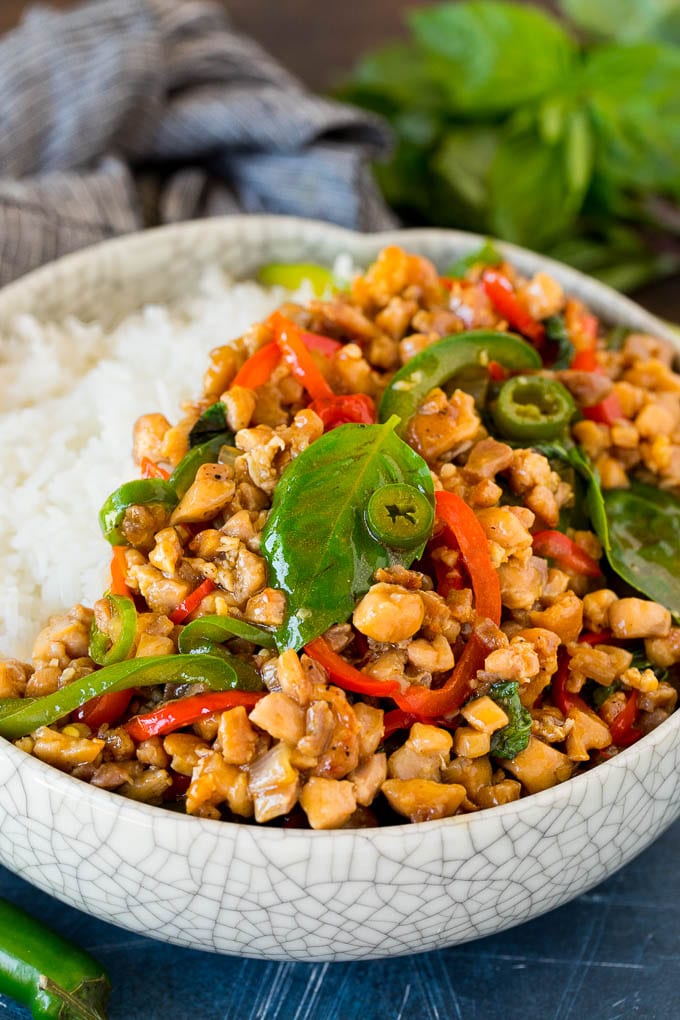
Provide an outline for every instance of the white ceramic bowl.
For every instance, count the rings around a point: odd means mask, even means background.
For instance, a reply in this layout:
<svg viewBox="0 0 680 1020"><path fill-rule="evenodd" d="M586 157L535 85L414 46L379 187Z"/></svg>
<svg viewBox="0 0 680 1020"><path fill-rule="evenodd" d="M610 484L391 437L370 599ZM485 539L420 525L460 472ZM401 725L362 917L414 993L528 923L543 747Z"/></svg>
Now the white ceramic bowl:
<svg viewBox="0 0 680 1020"><path fill-rule="evenodd" d="M679 713L608 763L558 787L508 805L450 819L388 828L319 832L258 827L193 818L133 802L66 776L0 739L0 860L19 875L64 901L112 923L180 945L270 959L362 959L441 948L507 928L560 905L598 883L639 853L680 814L680 717ZM63 259L7 287L0 296L0 327L18 312L30 311L46 319L70 314L113 320L148 301L169 300L191 288L205 265L217 261L234 274L245 277L261 263L282 260L330 261L341 251L364 264L386 243L395 242L431 257L441 266L479 246L481 238L449 231L419 230L362 237L318 222L270 217L239 217L190 223L114 240ZM526 251L503 245L510 259L524 272L546 269L604 319L675 339L664 324L597 282Z"/></svg>

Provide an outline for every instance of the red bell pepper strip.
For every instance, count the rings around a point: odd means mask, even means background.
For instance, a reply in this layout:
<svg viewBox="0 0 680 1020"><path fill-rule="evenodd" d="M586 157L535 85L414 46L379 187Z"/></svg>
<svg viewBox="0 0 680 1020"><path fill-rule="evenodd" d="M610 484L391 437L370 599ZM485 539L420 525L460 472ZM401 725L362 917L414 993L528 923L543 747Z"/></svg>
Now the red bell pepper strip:
<svg viewBox="0 0 680 1020"><path fill-rule="evenodd" d="M232 381L231 386L241 386L245 388L253 389L269 381L272 373L279 363L281 357L279 348L274 342L270 342L259 349L243 364Z"/></svg>
<svg viewBox="0 0 680 1020"><path fill-rule="evenodd" d="M155 463L147 457L143 457L140 462L141 474L144 479L153 478L160 478L166 480L170 478L170 473L160 466Z"/></svg>
<svg viewBox="0 0 680 1020"><path fill-rule="evenodd" d="M599 372L600 368L595 349L593 348L586 348L576 352L571 362L570 368L576 371L595 372Z"/></svg>
<svg viewBox="0 0 680 1020"><path fill-rule="evenodd" d="M163 793L162 798L164 802L178 802L185 795L191 782L191 777L171 771L170 770L171 786Z"/></svg>
<svg viewBox="0 0 680 1020"><path fill-rule="evenodd" d="M445 491L436 491L435 496L435 507L436 519L443 524L459 548L472 585L475 598L475 609L478 616L490 619L496 626L500 626L501 614L501 595L499 578L490 558L486 535L473 510L456 494Z"/></svg>
<svg viewBox="0 0 680 1020"><path fill-rule="evenodd" d="M126 725L127 730L135 741L140 742L155 736L164 735L191 724L206 716L240 706L252 708L267 692L226 691L204 693L172 701L153 711L144 715L134 717Z"/></svg>
<svg viewBox="0 0 680 1020"><path fill-rule="evenodd" d="M102 724L111 724L121 719L128 707L134 693L134 689L110 692L93 698L73 712L72 717L74 721L86 724L94 733Z"/></svg>
<svg viewBox="0 0 680 1020"><path fill-rule="evenodd" d="M616 642L611 631L607 630L599 632L582 632L577 639L579 643L584 643L592 646L600 644L612 644Z"/></svg>
<svg viewBox="0 0 680 1020"><path fill-rule="evenodd" d="M110 590L112 594L131 597L131 595L126 583L127 567L126 554L127 546L114 546L112 550L112 558L110 567L111 579L111 583Z"/></svg>
<svg viewBox="0 0 680 1020"><path fill-rule="evenodd" d="M482 666L490 649L477 634L473 633L444 686L434 691L414 684L404 692L397 681L381 681L370 678L350 665L332 650L324 638L317 638L306 646L307 653L327 669L332 680L346 690L379 697L391 697L404 712L414 715L418 719L429 719L448 716L462 704L470 688L471 681ZM486 536L473 511L456 494L438 491L435 495L437 518L443 523L459 546L470 577L475 597L477 614L500 625L501 603L499 579L489 556Z"/></svg>
<svg viewBox="0 0 680 1020"><path fill-rule="evenodd" d="M570 708L576 707L589 713L589 707L579 694L569 692L566 687L569 669L569 655L563 647L558 654L558 668L551 681L551 690L552 700L555 705L562 713L566 717Z"/></svg>
<svg viewBox="0 0 680 1020"><path fill-rule="evenodd" d="M399 708L414 715L418 720L431 722L440 717L445 717L458 710L470 692L472 680L483 666L486 657L492 649L487 647L477 634L473 633L465 646L463 652L443 686L435 690L416 685L410 686L405 692L392 695Z"/></svg>
<svg viewBox="0 0 680 1020"><path fill-rule="evenodd" d="M340 341L319 334L303 331L301 334L301 338L305 346L308 350L315 350L328 357L332 357L343 345Z"/></svg>
<svg viewBox="0 0 680 1020"><path fill-rule="evenodd" d="M482 284L486 293L497 312L514 328L527 337L534 341L537 346L541 346L545 337L545 327L530 314L517 298L512 284L506 275L495 269L487 269L482 276Z"/></svg>
<svg viewBox="0 0 680 1020"><path fill-rule="evenodd" d="M422 717L398 708L385 713L383 721L384 728L383 739L386 739L395 732L405 729L409 729L415 723L420 721ZM460 722L460 716L452 720L445 718L431 718L427 717L427 722L442 728L453 730L457 729Z"/></svg>
<svg viewBox="0 0 680 1020"><path fill-rule="evenodd" d="M591 345L576 352L570 366L572 370L586 371L604 374L604 370L598 360L595 346L597 338L598 321L596 317L584 312L580 320L580 333ZM611 393L601 401L594 405L582 409L584 417L597 423L609 426L615 424L618 419L625 417L619 400L615 393Z"/></svg>
<svg viewBox="0 0 680 1020"><path fill-rule="evenodd" d="M324 424L324 431L328 432L340 425L349 423L368 424L375 424L377 415L374 401L370 396L363 394L350 394L346 395L338 395L314 400L310 406L319 416Z"/></svg>
<svg viewBox="0 0 680 1020"><path fill-rule="evenodd" d="M488 363L487 369L490 379L495 382L501 382L506 380L509 376L507 369L498 362L493 360Z"/></svg>
<svg viewBox="0 0 680 1020"><path fill-rule="evenodd" d="M580 319L580 332L582 338L594 347L597 339L598 330L599 326L599 322L596 316L587 312L583 312Z"/></svg>
<svg viewBox="0 0 680 1020"><path fill-rule="evenodd" d="M203 598L211 592L215 588L215 584L211 579L207 578L191 593L180 603L174 611L168 614L171 621L176 624L182 623L199 605Z"/></svg>
<svg viewBox="0 0 680 1020"><path fill-rule="evenodd" d="M584 417L597 423L612 426L620 419L625 417L619 399L615 393L611 393L597 404L582 409Z"/></svg>
<svg viewBox="0 0 680 1020"><path fill-rule="evenodd" d="M356 693L377 697L394 697L397 692L401 691L401 684L395 680L379 680L369 676L354 667L333 650L324 637L318 637L305 646L306 653L313 659L325 668L331 679L338 687Z"/></svg>
<svg viewBox="0 0 680 1020"><path fill-rule="evenodd" d="M497 627L501 623L501 598L499 578L489 556L486 536L472 509L456 494L439 490L435 495L435 507L437 520L444 524L452 539L458 546L471 581L475 599L475 609L478 616L491 620ZM435 691L414 684L405 691L394 694L393 698L401 709L423 719L448 716L459 708L468 694L477 671L483 667L486 656L491 651L477 633L473 633L466 645L463 652L443 686Z"/></svg>
<svg viewBox="0 0 680 1020"><path fill-rule="evenodd" d="M382 739L386 739L395 732L404 729L409 729L413 723L418 721L418 717L412 713L404 711L400 709L394 709L384 714L383 723L384 730Z"/></svg>
<svg viewBox="0 0 680 1020"><path fill-rule="evenodd" d="M608 724L612 737L612 742L619 747L628 747L643 736L642 731L634 729L633 725L637 717L638 705L638 690L632 690L622 711Z"/></svg>
<svg viewBox="0 0 680 1020"><path fill-rule="evenodd" d="M600 577L602 573L598 562L568 536L556 530L545 530L534 534L533 539L533 550L536 555L554 560L559 567L587 577Z"/></svg>
<svg viewBox="0 0 680 1020"><path fill-rule="evenodd" d="M302 339L302 330L295 323L278 312L274 312L267 321L272 330L275 342L278 346L284 361L306 389L312 400L316 400L333 396L333 392L314 362Z"/></svg>

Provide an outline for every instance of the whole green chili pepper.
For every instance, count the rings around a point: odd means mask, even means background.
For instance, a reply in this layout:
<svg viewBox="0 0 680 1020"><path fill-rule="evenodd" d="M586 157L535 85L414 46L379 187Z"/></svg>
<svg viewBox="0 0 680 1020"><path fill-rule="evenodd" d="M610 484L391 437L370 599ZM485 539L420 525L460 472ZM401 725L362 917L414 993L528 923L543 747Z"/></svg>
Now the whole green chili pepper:
<svg viewBox="0 0 680 1020"><path fill-rule="evenodd" d="M128 542L120 527L127 509L135 505L160 505L171 511L178 504L178 496L172 483L163 479L152 478L136 480L123 484L106 499L99 513L100 526L105 538L113 545L127 545Z"/></svg>
<svg viewBox="0 0 680 1020"><path fill-rule="evenodd" d="M402 437L406 431L409 421L431 389L442 386L463 370L476 366L484 366L494 360L510 370L538 369L542 367L541 357L533 346L513 334L480 330L448 336L432 344L411 359L394 375L384 393L379 408L379 420L383 422L396 414L401 420L395 431Z"/></svg>
<svg viewBox="0 0 680 1020"><path fill-rule="evenodd" d="M102 967L88 954L65 940L13 905L0 899L0 930L3 934L0 944L0 991L30 1009L34 1020L106 1020L106 1010L110 989L108 977Z"/></svg>
<svg viewBox="0 0 680 1020"><path fill-rule="evenodd" d="M126 659L132 648L136 634L137 620L137 612L133 601L129 597L108 593L105 597L109 603L113 612L112 624L117 630L117 635L113 641L108 634L101 631L93 619L90 635L89 654L94 662L101 666L106 666Z"/></svg>
<svg viewBox="0 0 680 1020"><path fill-rule="evenodd" d="M206 463L213 463L217 461L223 447L228 447L232 450L231 445L235 439L232 432L223 432L193 448L182 458L172 474L167 484L171 486L178 499L182 498L194 482L199 467ZM233 459L238 454L238 450L233 449Z"/></svg>
<svg viewBox="0 0 680 1020"><path fill-rule="evenodd" d="M212 690L222 691L239 688L239 676L229 659L212 654L181 654L175 655L141 657L106 666L73 682L49 695L34 699L10 699L0 703L0 736L13 740L29 734L39 727L49 725L69 714L91 699L105 693L162 683L201 682Z"/></svg>
<svg viewBox="0 0 680 1020"><path fill-rule="evenodd" d="M394 483L381 486L370 497L366 511L366 518L369 529L376 539L388 547L400 549L411 549L420 545L430 536L434 521L434 508L427 496L414 486L404 483Z"/></svg>
<svg viewBox="0 0 680 1020"><path fill-rule="evenodd" d="M528 441L555 438L565 432L576 411L576 405L568 390L556 380L540 376L517 376L508 380L501 386L496 403L492 409L493 418L503 437Z"/></svg>

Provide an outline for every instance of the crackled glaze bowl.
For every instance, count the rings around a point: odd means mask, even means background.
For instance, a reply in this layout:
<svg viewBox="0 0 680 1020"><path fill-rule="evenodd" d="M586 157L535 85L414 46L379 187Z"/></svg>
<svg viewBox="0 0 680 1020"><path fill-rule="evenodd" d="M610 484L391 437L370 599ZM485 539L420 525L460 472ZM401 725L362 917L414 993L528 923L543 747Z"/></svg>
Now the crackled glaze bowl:
<svg viewBox="0 0 680 1020"><path fill-rule="evenodd" d="M320 831L287 830L204 820L129 801L66 776L0 739L0 860L13 871L63 901L117 925L172 943L224 953L279 960L367 959L441 948L505 929L551 909L594 886L639 853L680 814L680 712L611 761L560 786L507 805L451 819L379 829ZM272 217L238 217L183 224L109 242L63 259L12 284L0 294L0 326L25 310L49 320L68 315L113 320L149 301L169 301L194 287L204 267L216 261L236 276L247 277L258 265L273 261L330 261L346 251L360 264L369 261L385 243L398 243L434 259L441 267L480 246L481 238L449 231L420 230L361 236L316 222ZM513 263L525 273L545 268L605 320L675 339L672 331L637 306L589 278L523 250L502 246Z"/></svg>

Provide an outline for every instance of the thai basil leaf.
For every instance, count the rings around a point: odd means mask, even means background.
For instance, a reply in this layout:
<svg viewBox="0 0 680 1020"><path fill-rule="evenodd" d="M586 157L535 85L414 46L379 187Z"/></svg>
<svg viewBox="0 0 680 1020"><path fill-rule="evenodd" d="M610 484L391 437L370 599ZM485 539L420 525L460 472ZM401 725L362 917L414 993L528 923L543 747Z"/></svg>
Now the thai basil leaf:
<svg viewBox="0 0 680 1020"><path fill-rule="evenodd" d="M529 712L522 704L519 697L519 685L517 681L507 681L493 684L488 693L490 698L496 702L507 714L509 721L507 725L494 733L491 739L491 754L498 758L513 759L528 746L531 730L531 716Z"/></svg>
<svg viewBox="0 0 680 1020"><path fill-rule="evenodd" d="M650 668L660 682L668 679L669 672L668 668L656 665L650 662L643 651L638 651L634 653L630 668L636 668L643 672Z"/></svg>
<svg viewBox="0 0 680 1020"><path fill-rule="evenodd" d="M620 325L612 328L608 333L606 343L607 349L611 351L620 351L631 332L631 330L626 327Z"/></svg>
<svg viewBox="0 0 680 1020"><path fill-rule="evenodd" d="M618 682L608 686L603 686L597 683L593 684L590 693L591 700L597 712L609 697L620 689L620 685Z"/></svg>
<svg viewBox="0 0 680 1020"><path fill-rule="evenodd" d="M610 547L608 551L609 562L618 575L635 588L668 608L676 618L680 618L680 501L670 493L634 481L630 488L611 490L604 493L604 502L609 524Z"/></svg>
<svg viewBox="0 0 680 1020"><path fill-rule="evenodd" d="M572 443L563 443L555 441L548 443L533 444L533 448L538 452L549 458L556 458L570 465L579 476L586 482L586 508L591 524L602 544L605 552L609 558L610 545L609 524L602 491L598 474L588 458L579 447Z"/></svg>
<svg viewBox="0 0 680 1020"><path fill-rule="evenodd" d="M560 313L548 317L543 321L547 339L555 345L555 357L551 367L553 371L568 369L574 357L575 349L568 335L564 315Z"/></svg>
<svg viewBox="0 0 680 1020"><path fill-rule="evenodd" d="M576 25L585 30L605 37L632 40L647 38L667 38L662 28L666 19L677 11L677 0L607 0L559 0L559 7Z"/></svg>
<svg viewBox="0 0 680 1020"><path fill-rule="evenodd" d="M465 215L465 224L480 229L484 229L486 210L488 205L487 178L497 150L500 134L497 125L459 125L446 131L431 161L432 168L450 188L452 197L455 201L455 212L457 216ZM463 276L466 270L477 261L482 261L493 266L503 260L488 241L477 259L467 256L456 262L456 271L448 271L447 276Z"/></svg>
<svg viewBox="0 0 680 1020"><path fill-rule="evenodd" d="M287 596L286 617L276 636L279 649L298 648L326 631L332 624L347 621L358 599L366 593L378 568L398 564L408 567L422 552L425 544L413 550L389 550L373 537L365 522L365 510L371 494L382 485L399 481L416 487L434 503L432 478L424 460L395 434L396 416L383 425L343 425L324 435L299 455L285 470L275 490L273 506L262 535L262 551L269 568L269 584L284 590Z"/></svg>
<svg viewBox="0 0 680 1020"><path fill-rule="evenodd" d="M223 401L218 401L206 409L191 429L188 439L190 449L203 443L217 436L229 431L226 419L226 409ZM233 433L229 433L233 441Z"/></svg>
<svg viewBox="0 0 680 1020"><path fill-rule="evenodd" d="M537 99L547 91L561 87L574 66L577 52L573 41L557 20L534 8L499 2L473 0L467 3L445 3L414 10L407 17L417 43L424 52L425 62L438 58L441 83L448 93L450 112L468 115L490 115L513 111L518 105Z"/></svg>
<svg viewBox="0 0 680 1020"><path fill-rule="evenodd" d="M461 257L444 271L446 276L456 278L463 278L468 270L475 265L480 264L491 266L499 265L503 260L502 256L497 250L491 240L487 239L481 248L467 255Z"/></svg>
<svg viewBox="0 0 680 1020"><path fill-rule="evenodd" d="M520 244L531 244L535 247L544 247L558 241L575 223L590 181L592 166L591 128L574 110L567 119L563 133L552 143L542 138L539 124L530 121L510 123L499 145L488 176L489 212L490 228L494 234Z"/></svg>

